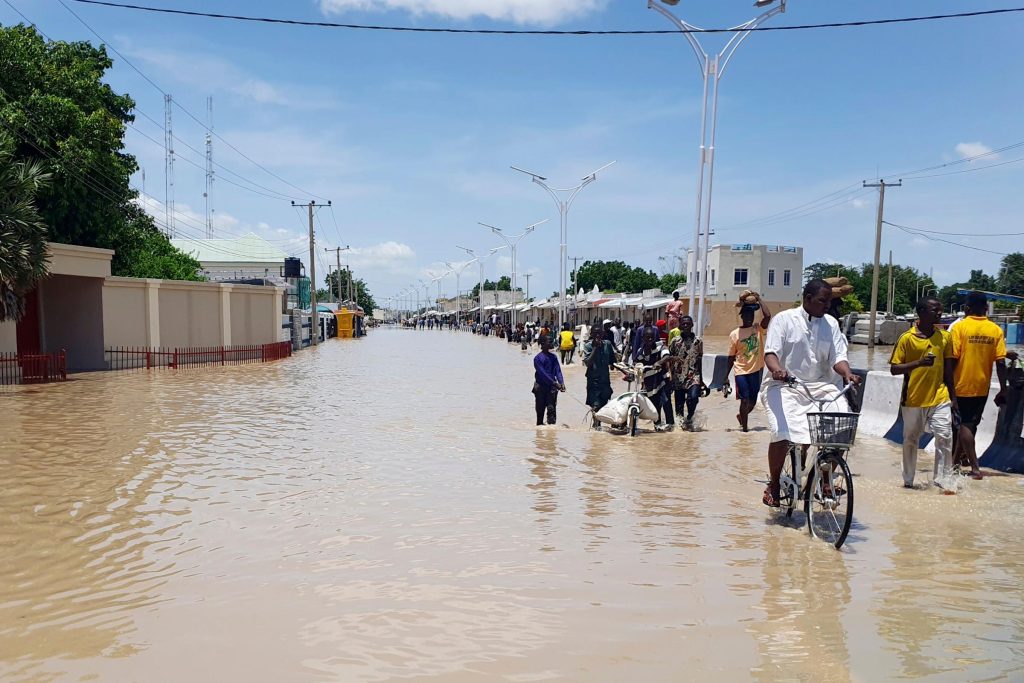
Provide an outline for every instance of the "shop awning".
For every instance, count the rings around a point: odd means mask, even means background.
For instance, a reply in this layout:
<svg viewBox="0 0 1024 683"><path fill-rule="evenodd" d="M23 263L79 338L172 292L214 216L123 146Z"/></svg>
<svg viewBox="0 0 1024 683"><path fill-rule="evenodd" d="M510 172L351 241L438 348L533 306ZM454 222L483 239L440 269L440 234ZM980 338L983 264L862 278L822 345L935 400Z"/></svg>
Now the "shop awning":
<svg viewBox="0 0 1024 683"><path fill-rule="evenodd" d="M674 299L666 297L664 298L656 299L644 302L643 307L646 310L651 310L660 308L668 305Z"/></svg>
<svg viewBox="0 0 1024 683"><path fill-rule="evenodd" d="M640 305L642 302L642 297L622 297L607 300L603 303L600 304L600 308L604 308L617 309Z"/></svg>

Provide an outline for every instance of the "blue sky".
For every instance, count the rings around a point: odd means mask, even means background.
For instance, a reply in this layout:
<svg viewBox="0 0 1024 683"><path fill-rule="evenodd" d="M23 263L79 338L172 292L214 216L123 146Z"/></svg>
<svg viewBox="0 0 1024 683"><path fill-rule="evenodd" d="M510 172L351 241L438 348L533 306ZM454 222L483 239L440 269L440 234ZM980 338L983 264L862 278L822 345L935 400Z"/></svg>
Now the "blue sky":
<svg viewBox="0 0 1024 683"><path fill-rule="evenodd" d="M216 131L244 153L303 191L287 186L215 140L215 160L245 179L304 202L310 193L333 200L334 210L319 213L318 248L352 245L347 259L380 300L464 257L457 244L483 251L499 244L478 220L512 230L548 218L520 247L518 272L532 272L531 294L547 295L558 285L558 216L549 197L508 165L523 165L564 186L611 159L617 162L581 194L570 214L569 256L622 260L658 271L692 239L701 85L695 59L682 35L615 37L470 36L371 32L261 25L150 14L68 3L75 12L179 103L203 119L207 95L214 97ZM853 191L859 181L949 162L970 154L1023 141L1024 53L1019 47L1024 14L879 27L755 34L741 47L722 82L714 202L715 241L803 245L807 264L825 259L859 263L871 259L877 193ZM640 0L345 0L164 2L167 7L355 23L495 28L665 29L671 26ZM1024 162L912 181L888 193L886 219L904 226L954 233L1014 232L1024 208ZM304 218L283 198L264 197L221 181L214 187L219 237L255 231L305 259ZM1005 0L922 0L839 2L792 0L775 25L897 17L1013 6ZM882 249L901 263L932 270L940 285L966 278L971 267L996 272L1000 256L932 241L887 228ZM180 233L197 236L201 232L204 181L202 157L179 145L176 178ZM126 142L144 168L155 214L162 218L163 155L161 127L140 115ZM96 40L57 0L10 0L51 38ZM748 0L683 0L675 9L692 23L710 27L737 23L756 14ZM163 95L117 57L109 82L136 99L140 111L162 123ZM175 135L202 151L202 127L175 109ZM998 253L1021 249L1013 238L946 237ZM785 222L764 219L847 187L839 202L815 204ZM977 168L1024 157L1023 148L936 172ZM488 261L487 276L508 272L507 256ZM8 6L0 4L0 23L21 21ZM463 276L462 290L471 287L475 266ZM702 36L709 48L724 39ZM454 295L454 277L441 290ZM222 180L239 179L219 169Z"/></svg>

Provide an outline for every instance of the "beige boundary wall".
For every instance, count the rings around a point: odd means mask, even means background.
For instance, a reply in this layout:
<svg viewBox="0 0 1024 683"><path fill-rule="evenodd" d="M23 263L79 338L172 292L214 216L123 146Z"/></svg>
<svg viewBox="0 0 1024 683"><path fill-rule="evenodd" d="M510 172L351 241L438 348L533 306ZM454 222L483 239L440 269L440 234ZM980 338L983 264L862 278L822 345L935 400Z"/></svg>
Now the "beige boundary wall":
<svg viewBox="0 0 1024 683"><path fill-rule="evenodd" d="M243 345L276 342L280 337L282 304L285 288L265 286L108 277L103 286L104 335L106 346L178 347Z"/></svg>

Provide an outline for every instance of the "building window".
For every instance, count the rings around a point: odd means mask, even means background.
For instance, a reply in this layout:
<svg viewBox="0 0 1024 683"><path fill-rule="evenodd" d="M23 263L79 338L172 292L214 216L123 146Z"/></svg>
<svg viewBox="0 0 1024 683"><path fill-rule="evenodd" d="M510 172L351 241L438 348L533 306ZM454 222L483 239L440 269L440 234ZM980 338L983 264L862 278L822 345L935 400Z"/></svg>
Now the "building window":
<svg viewBox="0 0 1024 683"><path fill-rule="evenodd" d="M768 272L768 287L775 287L775 270L771 268Z"/></svg>
<svg viewBox="0 0 1024 683"><path fill-rule="evenodd" d="M783 277L784 283L784 287L791 287L791 270L785 269Z"/></svg>
<svg viewBox="0 0 1024 683"><path fill-rule="evenodd" d="M715 269L711 269L710 285L713 286L715 285L716 276Z"/></svg>
<svg viewBox="0 0 1024 683"><path fill-rule="evenodd" d="M748 268L738 268L734 270L734 285L739 286L746 286L748 283Z"/></svg>

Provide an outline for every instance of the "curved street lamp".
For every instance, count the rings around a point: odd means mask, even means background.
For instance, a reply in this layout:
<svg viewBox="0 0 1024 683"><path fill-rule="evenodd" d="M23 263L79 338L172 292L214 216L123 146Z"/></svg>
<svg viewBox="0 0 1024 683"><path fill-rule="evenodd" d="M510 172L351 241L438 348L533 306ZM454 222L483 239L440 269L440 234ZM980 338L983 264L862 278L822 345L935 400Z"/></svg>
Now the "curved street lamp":
<svg viewBox="0 0 1024 683"><path fill-rule="evenodd" d="M511 318L511 324L514 330L517 319L517 304L515 301L515 295L517 283L516 278L517 252L517 248L520 241L535 230L538 226L548 222L548 219L544 219L525 228L523 233L513 236L506 236L502 229L482 222L478 224L491 229L491 231L502 239L510 250L511 254L511 297L512 301Z"/></svg>
<svg viewBox="0 0 1024 683"><path fill-rule="evenodd" d="M507 246L503 246L490 249L486 255L481 256L477 256L474 250L464 247L456 245L458 249L462 250L472 257L479 263L478 303L478 323L483 325L483 307L482 303L483 299L484 283L484 269L485 261L498 251L507 248Z"/></svg>
<svg viewBox="0 0 1024 683"><path fill-rule="evenodd" d="M565 291L567 287L567 250L568 212L574 200L582 189L597 179L597 174L617 162L612 161L583 177L578 185L570 188L552 188L547 183L547 178L540 175L515 166L510 166L513 170L531 176L533 182L547 191L554 201L559 211L560 221L559 302L559 328L567 319Z"/></svg>
<svg viewBox="0 0 1024 683"><path fill-rule="evenodd" d="M693 243L693 260L688 272L689 312L693 316L695 308L696 280L700 279L700 292L696 299L696 333L701 338L705 328L705 300L707 293L707 256L709 249L717 119L719 84L726 68L737 48L741 45L754 29L772 17L785 11L787 0L756 0L754 7L761 8L775 5L757 17L730 29L734 34L718 54L710 55L705 51L696 37L701 29L684 21L654 0L648 0L648 8L656 11L672 22L690 43L700 67L703 80L703 97L698 182L696 198L696 216ZM708 134L708 114L709 96L711 100L710 125L710 140ZM664 4L674 6L678 4L678 0L661 0ZM704 272L703 277L699 277L698 258ZM705 207L704 192L705 183L707 190Z"/></svg>

